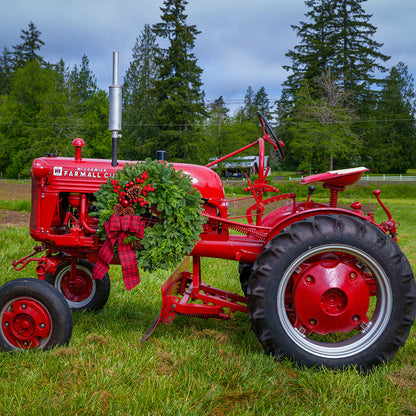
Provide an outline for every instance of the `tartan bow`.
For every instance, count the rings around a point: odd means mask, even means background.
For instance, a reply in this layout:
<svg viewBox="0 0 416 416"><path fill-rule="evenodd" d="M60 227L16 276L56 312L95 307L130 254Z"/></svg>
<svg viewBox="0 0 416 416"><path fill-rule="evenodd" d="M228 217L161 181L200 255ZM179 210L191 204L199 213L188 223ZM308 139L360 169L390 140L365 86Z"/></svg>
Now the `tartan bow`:
<svg viewBox="0 0 416 416"><path fill-rule="evenodd" d="M110 262L113 258L114 254L114 246L117 241L118 245L118 254L122 268L124 282L127 290L134 288L140 282L140 278L137 265L136 253L132 248L129 243L124 243L125 238L132 234L142 239L145 227L145 222L140 219L140 216L124 216L112 215L109 221L105 222L105 229L107 233L107 238L98 255L98 259L93 270L93 279L101 279L108 270Z"/></svg>

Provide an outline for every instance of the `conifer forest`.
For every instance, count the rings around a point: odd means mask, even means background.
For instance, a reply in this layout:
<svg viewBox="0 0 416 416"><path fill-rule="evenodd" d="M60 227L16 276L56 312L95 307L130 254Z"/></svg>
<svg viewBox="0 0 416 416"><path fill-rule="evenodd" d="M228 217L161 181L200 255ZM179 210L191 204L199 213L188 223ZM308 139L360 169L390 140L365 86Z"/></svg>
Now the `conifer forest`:
<svg viewBox="0 0 416 416"><path fill-rule="evenodd" d="M374 173L405 173L416 166L415 141L416 137L414 81L405 62L392 63L396 58L383 54L383 45L377 42L377 31L365 9L365 0L306 0L307 12L291 25L297 40L296 46L285 53L291 64L285 66L287 77L281 86L281 96L276 100L271 100L264 86L256 91L250 86L243 86L244 104L232 111L227 105L227 97L220 95L214 100L206 101L201 78L203 71L193 50L201 32L186 16L187 0L165 0L160 7L161 14L159 22L146 24L138 34L132 51L130 64L122 80L123 94L123 136L119 143L119 159L143 160L147 157L154 158L156 150L167 150L169 160L205 164L212 158L220 157L252 141L260 132L257 111L261 111L271 122L278 136L285 144L286 161L271 160L272 168L282 171L298 171L312 168L313 172L366 165ZM48 153L69 156L73 155L72 140L79 136L86 141L83 157L110 158L111 135L108 131L108 93L97 87L97 80L91 69L88 56L80 56L80 64L70 68L62 58L57 62L47 62L42 55L42 33L34 21L25 28L16 28L16 33L20 33L20 44L3 46L0 56L0 171L3 178L29 178L32 159Z"/></svg>

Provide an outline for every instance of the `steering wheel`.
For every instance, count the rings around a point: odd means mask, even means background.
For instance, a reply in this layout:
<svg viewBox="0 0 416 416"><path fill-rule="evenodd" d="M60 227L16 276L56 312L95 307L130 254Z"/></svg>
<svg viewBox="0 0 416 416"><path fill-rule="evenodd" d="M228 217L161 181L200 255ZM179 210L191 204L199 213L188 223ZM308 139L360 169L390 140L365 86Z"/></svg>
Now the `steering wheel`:
<svg viewBox="0 0 416 416"><path fill-rule="evenodd" d="M285 158L283 150L282 145L278 139L272 128L270 126L267 120L262 114L260 111L257 111L258 116L263 127L263 133L264 135L268 134L273 140L267 140L268 142L272 144L277 153L278 157L282 160L286 159Z"/></svg>

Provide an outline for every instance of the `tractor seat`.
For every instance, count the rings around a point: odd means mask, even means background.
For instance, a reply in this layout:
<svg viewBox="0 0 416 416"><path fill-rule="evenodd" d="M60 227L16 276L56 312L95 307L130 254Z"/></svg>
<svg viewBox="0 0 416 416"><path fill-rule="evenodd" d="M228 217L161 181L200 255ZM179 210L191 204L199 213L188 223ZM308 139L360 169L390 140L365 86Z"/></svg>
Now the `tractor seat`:
<svg viewBox="0 0 416 416"><path fill-rule="evenodd" d="M369 171L369 169L364 167L356 167L358 168L353 168L330 171L323 173L318 174L310 175L301 179L300 183L304 185L316 182L322 182L324 186L329 188L334 186L341 188L345 188L345 186L351 185L359 181L364 172Z"/></svg>

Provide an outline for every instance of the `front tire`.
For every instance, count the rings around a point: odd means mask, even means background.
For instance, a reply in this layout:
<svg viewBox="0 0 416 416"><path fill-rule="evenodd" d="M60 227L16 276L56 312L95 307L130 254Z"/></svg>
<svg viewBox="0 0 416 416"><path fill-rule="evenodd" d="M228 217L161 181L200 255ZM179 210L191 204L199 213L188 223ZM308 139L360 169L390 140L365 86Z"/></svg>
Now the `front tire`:
<svg viewBox="0 0 416 416"><path fill-rule="evenodd" d="M45 276L45 281L53 285L66 299L70 308L74 311L79 311L83 310L90 311L97 311L103 308L107 301L110 293L110 279L107 272L102 279L93 279L92 274L94 265L86 261L81 260L76 265L76 274L75 281L71 281L71 261L66 261L58 266L54 274L49 274Z"/></svg>
<svg viewBox="0 0 416 416"><path fill-rule="evenodd" d="M377 227L369 222L355 217L326 215L310 218L292 225L271 240L255 262L248 289L248 309L253 329L266 351L277 358L283 356L288 357L303 365L342 368L355 365L363 369L391 359L399 347L405 343L416 314L416 286L411 268L405 256L394 241Z"/></svg>
<svg viewBox="0 0 416 416"><path fill-rule="evenodd" d="M0 348L4 351L40 349L47 350L56 346L68 344L72 334L73 323L71 312L63 296L48 284L39 279L17 279L4 284L0 289Z"/></svg>

